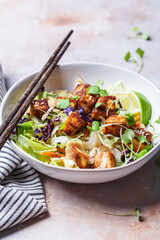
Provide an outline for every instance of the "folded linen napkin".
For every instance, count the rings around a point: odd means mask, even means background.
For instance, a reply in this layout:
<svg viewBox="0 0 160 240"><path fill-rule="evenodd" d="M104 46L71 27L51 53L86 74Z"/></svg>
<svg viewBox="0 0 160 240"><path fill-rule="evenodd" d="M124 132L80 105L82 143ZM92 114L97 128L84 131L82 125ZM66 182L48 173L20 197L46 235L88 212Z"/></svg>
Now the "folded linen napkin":
<svg viewBox="0 0 160 240"><path fill-rule="evenodd" d="M36 216L48 210L45 202L43 190L39 177L35 170L27 163L20 158L11 148L8 141L4 146L0 152L0 231L22 222L28 219ZM0 103L6 90L3 77L1 65L0 66Z"/></svg>

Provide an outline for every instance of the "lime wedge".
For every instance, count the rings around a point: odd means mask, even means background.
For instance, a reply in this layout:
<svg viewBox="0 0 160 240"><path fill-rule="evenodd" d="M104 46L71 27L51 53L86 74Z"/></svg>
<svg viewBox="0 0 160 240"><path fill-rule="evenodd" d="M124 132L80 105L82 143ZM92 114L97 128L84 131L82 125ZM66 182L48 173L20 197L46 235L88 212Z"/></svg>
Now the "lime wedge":
<svg viewBox="0 0 160 240"><path fill-rule="evenodd" d="M151 103L149 101L143 94L136 91L132 91L132 94L136 96L139 102L140 108L140 114L141 112L140 117L141 121L145 126L147 125L149 120L150 120L152 111Z"/></svg>
<svg viewBox="0 0 160 240"><path fill-rule="evenodd" d="M112 95L114 93L124 93L126 91L122 82L123 81L119 81L115 83L110 89L110 95Z"/></svg>
<svg viewBox="0 0 160 240"><path fill-rule="evenodd" d="M129 97L130 93L128 92L124 92L126 93L116 93L112 95L116 96L117 99L119 99L122 105L123 109L125 109L131 113L133 115L138 115L139 112L140 114L140 108L139 104L137 104L139 102L136 102L136 104L133 103L136 101L133 102L131 98Z"/></svg>
<svg viewBox="0 0 160 240"><path fill-rule="evenodd" d="M116 96L117 99L119 99L122 105L123 109L125 109L128 111L135 117L136 121L140 120L144 125L147 125L151 117L151 111L152 113L151 106L151 105L149 101L143 94L136 91L130 90L132 91L126 91L122 82L121 81L117 81L111 88L110 91L110 95L112 95Z"/></svg>

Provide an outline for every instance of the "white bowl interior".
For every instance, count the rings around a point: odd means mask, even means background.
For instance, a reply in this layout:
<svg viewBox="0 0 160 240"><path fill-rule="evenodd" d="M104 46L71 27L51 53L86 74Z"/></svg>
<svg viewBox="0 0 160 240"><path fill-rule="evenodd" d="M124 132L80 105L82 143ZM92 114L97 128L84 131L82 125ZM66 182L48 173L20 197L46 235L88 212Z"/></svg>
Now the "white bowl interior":
<svg viewBox="0 0 160 240"><path fill-rule="evenodd" d="M127 70L121 68L103 64L91 63L72 63L68 64L64 64L57 67L47 81L45 85L45 89L50 91L58 89L66 89L72 92L75 87L76 81L79 77L79 75L88 83L93 84L99 79L104 79L104 88L107 88L112 85L116 82L120 80L123 82L126 89L130 89L138 91L144 94L148 98L151 103L152 107L152 115L151 120L152 124L159 116L159 112L158 107L160 100L160 91L149 81L140 75ZM2 122L8 114L12 108L19 99L35 75L35 73L31 75L24 78L18 82L9 90L2 103L0 113L0 121ZM132 167L134 172L138 167L143 165L150 158L149 156L144 162L138 165L138 161L134 163L127 166L129 168L137 163L137 167ZM18 152L23 152L23 158L26 153L23 150L19 151L19 147L13 144L13 148ZM106 173L103 178L102 182L113 180L119 177L112 177L110 180L105 177ZM68 180L68 178L58 177L53 176L53 177L64 180L76 182L72 180ZM160 125L156 124L156 132L160 132ZM86 180L86 183L99 182L98 181ZM41 161L35 160L37 164L42 165ZM127 171L122 175L124 176L127 175ZM158 139L156 139L154 143L158 143ZM38 170L42 171L41 167L38 167ZM110 172L106 168L105 173ZM28 160L29 157L28 156L24 159ZM30 163L32 166L31 161L34 158L30 159ZM73 169L68 169L68 171L73 171ZM128 170L128 174L133 171ZM156 144L155 150L159 144ZM50 167L52 166L47 166L47 170ZM47 174L51 176L53 174ZM81 179L79 182L83 182ZM157 149L155 153L159 150ZM34 162L34 167L36 167ZM113 170L116 171L116 168ZM147 127L148 129L151 127ZM142 158L145 159L145 157ZM84 172L84 170L81 171Z"/></svg>

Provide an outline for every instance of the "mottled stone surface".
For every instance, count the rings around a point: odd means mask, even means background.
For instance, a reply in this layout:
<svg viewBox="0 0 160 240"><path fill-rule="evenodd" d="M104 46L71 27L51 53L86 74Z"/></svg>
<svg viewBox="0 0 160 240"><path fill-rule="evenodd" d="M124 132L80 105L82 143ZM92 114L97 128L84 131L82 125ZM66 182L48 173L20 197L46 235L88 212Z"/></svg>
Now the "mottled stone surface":
<svg viewBox="0 0 160 240"><path fill-rule="evenodd" d="M69 0L58 1L52 0L0 0L0 57L2 60L8 87L25 75L37 70L41 68L57 44L72 27L75 31L72 40L72 45L63 58L62 62L76 61L96 61L108 63L126 67L133 70L137 69L134 65L124 62L123 57L128 50L134 51L138 46L145 50L144 61L144 66L142 73L160 88L160 1L156 0L116 0L112 1L108 0L83 0L79 1ZM158 240L160 235L160 191L159 187L160 181L157 181L153 188L148 188L152 184L154 169L154 158L151 161L138 171L124 178L114 182L95 185L84 185L67 183L52 179L46 176L40 175L44 188L49 211L48 213L4 231L0 233L0 238L9 240L26 239L43 239L68 240L72 239L79 240L83 239L88 240L117 240L121 239L126 240L135 239L140 240L153 239ZM103 212L122 213L131 210L134 206L135 201L140 208L143 218L143 222L138 222L135 216L123 217L116 217L104 215ZM126 38L133 26L139 26L141 30L145 30L151 35L152 41L134 40L130 40Z"/></svg>

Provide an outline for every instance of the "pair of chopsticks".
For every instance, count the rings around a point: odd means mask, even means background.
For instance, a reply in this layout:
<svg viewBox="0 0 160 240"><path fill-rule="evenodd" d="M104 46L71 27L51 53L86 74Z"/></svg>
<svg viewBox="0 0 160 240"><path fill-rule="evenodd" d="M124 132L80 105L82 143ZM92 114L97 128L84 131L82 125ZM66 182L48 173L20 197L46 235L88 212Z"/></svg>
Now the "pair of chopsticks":
<svg viewBox="0 0 160 240"><path fill-rule="evenodd" d="M64 39L49 59L42 69L35 77L30 84L20 99L14 107L7 118L5 120L0 127L0 149L1 149L11 134L22 117L36 96L39 92L50 75L57 65L59 61L67 49L69 47L70 43L68 40L71 35L73 32L73 30L71 30Z"/></svg>

